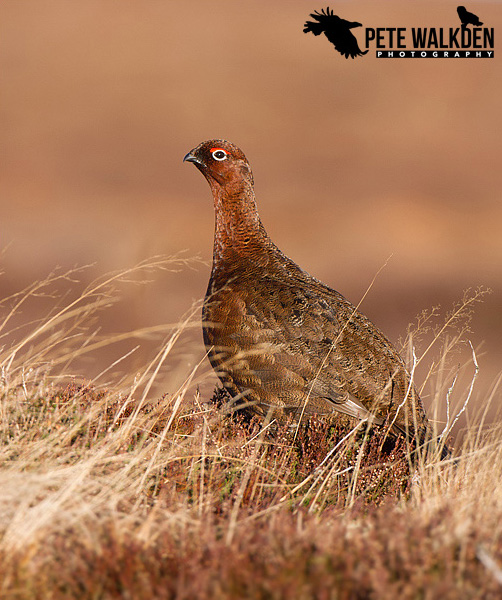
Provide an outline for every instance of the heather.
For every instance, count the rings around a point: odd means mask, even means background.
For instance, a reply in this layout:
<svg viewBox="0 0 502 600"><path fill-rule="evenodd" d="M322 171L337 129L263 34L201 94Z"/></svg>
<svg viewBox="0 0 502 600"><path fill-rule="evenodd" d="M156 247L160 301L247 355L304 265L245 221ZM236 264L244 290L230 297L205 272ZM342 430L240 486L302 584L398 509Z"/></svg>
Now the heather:
<svg viewBox="0 0 502 600"><path fill-rule="evenodd" d="M502 450L500 425L485 418L489 407L500 397L496 383L477 411L472 408L479 359L466 342L473 308L483 297L483 290L468 291L451 311L425 311L411 328L402 348L408 350L410 371L427 362L427 375L422 385L436 391L437 433L454 446L452 459L441 461L435 452L412 455L404 440L383 439L381 431L349 419L312 417L300 426L250 417L241 411L226 411L228 399L221 388L202 396L200 389L208 371L204 361L176 378L169 372L171 354L186 330L198 325L198 307L194 307L176 326L102 337L94 317L114 309L118 285L142 271L183 267L183 260L159 258L97 280L72 300L54 297L52 308L38 319L20 324L23 304L39 296L50 299L54 285L78 279L78 273L57 273L4 301L2 320L0 446L0 596L7 598L499 598L502 585ZM77 359L119 339L130 339L132 344L157 335L156 351L140 370L120 372L121 361L101 365L100 375L88 380L75 373ZM453 429L457 418L469 413L469 426L460 434ZM472 358L459 368L458 351L463 346Z"/></svg>

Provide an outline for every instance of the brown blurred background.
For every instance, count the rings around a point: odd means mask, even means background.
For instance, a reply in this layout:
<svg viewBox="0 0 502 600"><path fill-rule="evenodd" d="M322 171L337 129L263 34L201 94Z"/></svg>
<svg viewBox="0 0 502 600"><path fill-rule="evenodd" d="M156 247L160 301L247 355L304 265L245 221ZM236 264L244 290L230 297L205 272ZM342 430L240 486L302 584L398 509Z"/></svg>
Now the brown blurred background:
<svg viewBox="0 0 502 600"><path fill-rule="evenodd" d="M187 2L115 0L11 0L0 4L1 246L6 248L0 282L2 297L43 276L55 266L97 263L84 278L133 264L156 254L173 254L185 248L187 256L199 255L206 263L176 273L161 273L150 287L127 290L125 300L102 326L117 330L175 321L205 292L212 247L213 211L208 185L192 166L181 163L185 153L204 139L222 137L241 145L253 166L261 217L275 243L301 266L357 303L380 267L392 256L361 308L395 342L421 310L440 303L447 310L466 288L483 284L495 290L477 309L471 339L479 351L480 374L474 394L481 403L500 371L502 325L501 72L497 48L494 59L420 60L376 60L373 48L366 57L348 61L335 52L328 40L301 33L308 13L326 5L302 0L280 3L221 0ZM458 27L457 2L395 2L330 3L336 14L369 27L416 26ZM493 2L471 2L467 7L498 33L502 31L502 6ZM191 350L183 353L185 364L193 364L204 354L199 334ZM363 48L363 29L354 30Z"/></svg>

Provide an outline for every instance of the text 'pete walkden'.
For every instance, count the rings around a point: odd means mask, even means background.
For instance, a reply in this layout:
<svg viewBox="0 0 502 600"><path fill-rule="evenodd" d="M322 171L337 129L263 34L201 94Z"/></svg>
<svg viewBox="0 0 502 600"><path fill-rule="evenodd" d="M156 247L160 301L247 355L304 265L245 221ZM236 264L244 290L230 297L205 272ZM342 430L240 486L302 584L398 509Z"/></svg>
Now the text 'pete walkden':
<svg viewBox="0 0 502 600"><path fill-rule="evenodd" d="M377 50L376 57L390 57L469 57L474 58L485 57L492 58L494 54L494 29L483 27L468 28L464 27L452 28L429 28L425 27L409 28L390 27L386 28L365 28L366 48L374 44Z"/></svg>

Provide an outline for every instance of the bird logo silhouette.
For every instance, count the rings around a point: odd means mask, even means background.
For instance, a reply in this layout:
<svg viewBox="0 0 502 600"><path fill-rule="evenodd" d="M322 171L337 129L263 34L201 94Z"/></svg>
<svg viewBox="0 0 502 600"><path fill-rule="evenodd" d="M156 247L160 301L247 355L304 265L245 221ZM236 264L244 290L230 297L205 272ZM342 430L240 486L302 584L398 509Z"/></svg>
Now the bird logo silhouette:
<svg viewBox="0 0 502 600"><path fill-rule="evenodd" d="M306 21L303 30L304 33L313 33L316 37L323 33L326 37L333 45L338 52L347 59L349 56L353 59L357 56L365 55L368 51L361 52L356 38L351 31L351 29L363 26L358 22L351 22L343 19L336 15L328 7L320 12L316 11L310 15L315 21Z"/></svg>
<svg viewBox="0 0 502 600"><path fill-rule="evenodd" d="M484 24L480 20L474 13L468 12L464 6L458 6L457 12L462 24L462 28L465 30L470 23L474 26L481 26Z"/></svg>

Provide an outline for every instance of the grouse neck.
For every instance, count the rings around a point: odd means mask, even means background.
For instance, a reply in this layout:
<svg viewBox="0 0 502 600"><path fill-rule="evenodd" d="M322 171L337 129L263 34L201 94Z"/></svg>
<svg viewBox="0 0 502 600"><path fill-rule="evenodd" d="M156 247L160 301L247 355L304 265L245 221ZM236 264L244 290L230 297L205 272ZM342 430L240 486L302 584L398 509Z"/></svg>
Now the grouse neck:
<svg viewBox="0 0 502 600"><path fill-rule="evenodd" d="M249 185L236 190L213 189L215 209L215 253L218 249L220 256L226 249L250 251L257 247L270 246L270 241L258 213L253 188Z"/></svg>

